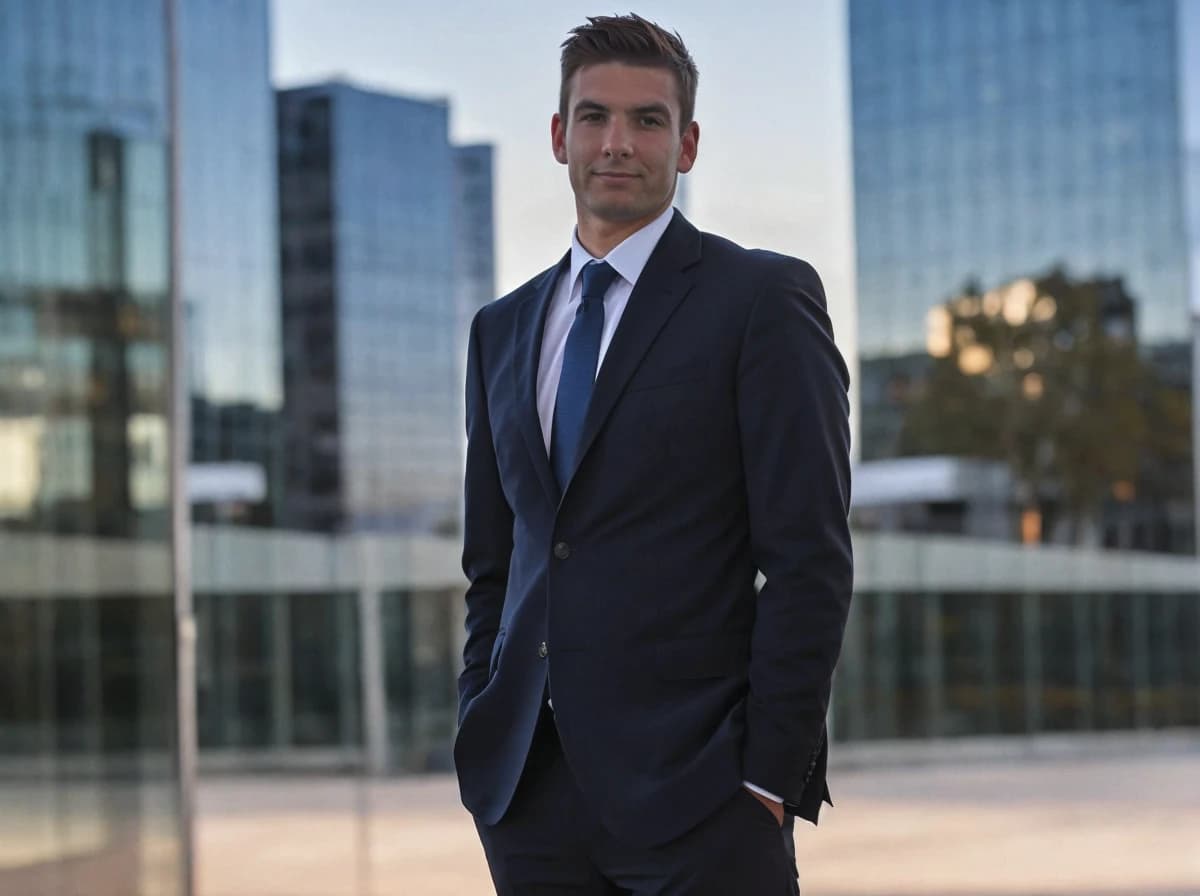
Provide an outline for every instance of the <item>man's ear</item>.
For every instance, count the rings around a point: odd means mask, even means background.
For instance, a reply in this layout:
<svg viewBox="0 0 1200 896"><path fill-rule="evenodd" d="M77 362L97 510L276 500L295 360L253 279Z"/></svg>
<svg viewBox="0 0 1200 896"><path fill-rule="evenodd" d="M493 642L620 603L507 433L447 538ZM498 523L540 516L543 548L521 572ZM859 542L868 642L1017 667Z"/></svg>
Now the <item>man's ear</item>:
<svg viewBox="0 0 1200 896"><path fill-rule="evenodd" d="M678 173L688 173L694 166L698 152L699 134L699 125L694 121L687 126L681 137L681 149L677 167Z"/></svg>
<svg viewBox="0 0 1200 896"><path fill-rule="evenodd" d="M555 159L562 164L567 164L567 156L565 143L566 137L566 123L559 113L554 113L551 120L551 127L552 149Z"/></svg>

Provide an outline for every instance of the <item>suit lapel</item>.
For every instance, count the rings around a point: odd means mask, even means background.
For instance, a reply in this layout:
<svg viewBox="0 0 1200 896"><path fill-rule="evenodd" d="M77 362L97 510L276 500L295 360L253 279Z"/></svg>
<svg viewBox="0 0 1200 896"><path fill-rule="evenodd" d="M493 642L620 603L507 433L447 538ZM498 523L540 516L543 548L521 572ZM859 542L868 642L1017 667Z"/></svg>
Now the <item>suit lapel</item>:
<svg viewBox="0 0 1200 896"><path fill-rule="evenodd" d="M638 279L601 365L585 419L575 469L580 465L630 379L670 316L691 290L694 280L687 270L700 259L700 233L677 211Z"/></svg>
<svg viewBox="0 0 1200 896"><path fill-rule="evenodd" d="M515 333L515 363L514 368L520 425L534 468L552 506L557 506L560 500L560 491L549 462L544 443L537 403L538 373L546 316L558 282L565 268L569 265L570 252L555 267L547 271L535 285L533 294L526 299L519 308Z"/></svg>

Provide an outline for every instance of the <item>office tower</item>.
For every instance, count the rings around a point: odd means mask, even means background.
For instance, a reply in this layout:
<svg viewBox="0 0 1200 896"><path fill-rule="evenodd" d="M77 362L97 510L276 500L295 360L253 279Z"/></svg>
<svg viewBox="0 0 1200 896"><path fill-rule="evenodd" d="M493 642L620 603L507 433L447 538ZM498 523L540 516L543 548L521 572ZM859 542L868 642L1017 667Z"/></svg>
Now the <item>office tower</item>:
<svg viewBox="0 0 1200 896"><path fill-rule="evenodd" d="M1179 5L1176 0L993 0L989 2L853 0L849 4L863 460L900 462L895 474L903 481L904 459L995 460L1015 476L1007 537L1183 552L1194 550L1192 438L1187 409L1191 400L1188 259L1185 225ZM1107 283L1128 295L1137 350L1129 387L1144 398L1134 419L1093 419L1096 437L1073 458L1070 439L1047 443L1043 467L1089 471L1099 477L1078 507L1065 497L1070 488L1057 473L1035 482L1021 475L1009 445L961 451L949 439L913 438L914 414L926 395L936 360L928 342L950 300L981 319L1024 321L1043 298L1063 300L1028 288L1049 280L1076 288ZM1003 389L1015 370L1042 376L1042 356L1030 357L1018 346L959 371L965 384ZM1078 331L1059 327L1054 344L1080 354L1114 336L1102 328L1088 331L1085 317L1074 318ZM923 495L917 482L909 501L958 514L966 498L949 493ZM1061 385L1048 378L1024 397L1034 409ZM950 335L959 353L978 333L967 325ZM979 413L980 405L944 405L943 415ZM1084 398L1069 414L1103 415ZM859 522L872 526L882 517L868 513ZM1085 366L1061 368L1079 377Z"/></svg>
<svg viewBox="0 0 1200 896"><path fill-rule="evenodd" d="M496 298L495 269L494 150L490 144L473 144L454 147L455 177L455 268L457 331L456 345L457 369L465 382L467 343L471 319L480 307ZM458 405L460 419L465 419L465 392L460 392ZM465 460L465 431L460 427L458 433L461 456ZM461 531L463 507L459 505L455 526ZM451 528L449 521L442 528Z"/></svg>
<svg viewBox="0 0 1200 896"><path fill-rule="evenodd" d="M455 184L455 279L458 289L459 320L468 323L476 310L496 298L494 210L494 150L490 144L472 144L453 147Z"/></svg>
<svg viewBox="0 0 1200 896"><path fill-rule="evenodd" d="M169 505L170 239L168 41L163 2L147 0L102 5L82 2L41 3L0 1L0 569L0 822L5 830L0 893L83 892L113 896L182 893L184 848L177 811L175 669Z"/></svg>
<svg viewBox="0 0 1200 896"><path fill-rule="evenodd" d="M189 381L191 394L191 489L195 519L269 524L276 517L281 485L279 412L283 397L280 322L278 220L274 90L269 75L269 15L266 0L212 3L201 0L186 0L180 4L181 289L187 316Z"/></svg>
<svg viewBox="0 0 1200 896"><path fill-rule="evenodd" d="M478 305L491 278L490 222L483 221L491 175L486 148L457 150L448 139L448 103L383 94L335 82L280 91L278 98L287 447L286 519L289 525L324 530L454 531L458 527L462 458L460 331L463 305Z"/></svg>
<svg viewBox="0 0 1200 896"><path fill-rule="evenodd" d="M1187 216L1190 247L1190 288L1193 323L1193 383L1192 402L1193 448L1195 483L1196 552L1200 555L1200 364L1194 359L1200 359L1200 0L1180 0L1179 55L1182 74L1183 128L1185 141Z"/></svg>

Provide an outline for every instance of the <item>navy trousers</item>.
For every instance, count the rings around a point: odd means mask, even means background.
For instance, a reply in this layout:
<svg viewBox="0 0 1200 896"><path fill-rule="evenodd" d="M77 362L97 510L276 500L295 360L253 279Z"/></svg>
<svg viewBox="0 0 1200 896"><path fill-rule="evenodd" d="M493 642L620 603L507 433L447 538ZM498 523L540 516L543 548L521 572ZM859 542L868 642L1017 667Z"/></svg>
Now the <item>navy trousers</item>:
<svg viewBox="0 0 1200 896"><path fill-rule="evenodd" d="M529 757L508 812L495 826L476 823L498 896L771 896L799 896L796 864L790 847L791 823L782 830L769 810L743 788L696 827L668 843L649 849L630 846L592 817L566 763L549 710L544 706Z"/></svg>

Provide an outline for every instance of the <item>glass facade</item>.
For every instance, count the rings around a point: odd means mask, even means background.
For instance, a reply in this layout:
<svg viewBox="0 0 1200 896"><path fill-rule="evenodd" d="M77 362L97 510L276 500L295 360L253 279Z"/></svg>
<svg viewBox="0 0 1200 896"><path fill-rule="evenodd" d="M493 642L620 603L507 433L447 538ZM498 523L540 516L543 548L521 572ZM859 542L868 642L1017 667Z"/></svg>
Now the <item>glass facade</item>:
<svg viewBox="0 0 1200 896"><path fill-rule="evenodd" d="M302 529L456 531L461 473L460 304L478 303L483 284L492 278L490 245L474 262L462 255L490 239L490 156L477 150L456 151L448 139L448 104L374 93L336 82L280 92L279 115L284 324L287 345L285 375L288 400L288 524ZM464 219L458 198L476 214L489 213L486 226ZM457 248L460 232L471 241L465 250Z"/></svg>
<svg viewBox="0 0 1200 896"><path fill-rule="evenodd" d="M1200 727L1200 601L1191 593L955 593L871 592L856 594L834 693L834 737L848 741Z"/></svg>
<svg viewBox="0 0 1200 896"><path fill-rule="evenodd" d="M1081 510L1090 526L1041 526L1037 539L1186 552L1194 549L1190 418L1191 362L1176 0L997 0L991 2L852 0L849 5L862 413L861 456L866 462L918 453L904 438L939 354L931 348L930 330L945 306L957 300L961 318L994 319L1024 325L1041 295L1024 295L1027 283L1057 276L1069 285L1114 283L1131 298L1130 324L1145 381L1150 382L1178 439L1165 460L1139 444L1120 443L1135 454L1135 473L1105 482L1108 492ZM1013 373L1012 355L985 357L972 347L961 373L992 389L997 374ZM1089 333L1062 317L1044 320L1062 349L1087 344ZM1035 486L1023 481L1014 497L1018 511L1042 512ZM961 456L959 446L924 441L919 453ZM1039 355L1016 357L1018 369L1043 376ZM976 333L952 332L956 352L969 346ZM1110 418L1108 433L1122 434L1123 421ZM1176 483L1169 495L1156 485L1164 479ZM1085 402L1075 412L1105 414Z"/></svg>
<svg viewBox="0 0 1200 896"><path fill-rule="evenodd" d="M114 896L171 896L183 892L183 854L177 802L175 656L169 513L169 129L165 8L159 0L134 0L102 9L84 0L47 4L2 0L0 4L0 570L0 892L6 896L76 892Z"/></svg>
<svg viewBox="0 0 1200 896"><path fill-rule="evenodd" d="M198 593L196 599L197 633L198 740L208 763L225 752L253 752L262 756L321 748L334 766L351 760L335 758L343 754L360 759L362 742L359 691L358 620L353 595L312 591L293 593Z"/></svg>
<svg viewBox="0 0 1200 896"><path fill-rule="evenodd" d="M833 736L842 743L1200 728L1200 566L1190 559L1061 548L1031 549L974 538L859 534L854 545L859 583L833 690ZM449 770L457 708L455 681L461 650L463 603L455 540L401 535L313 535L275 531L250 540L245 530L198 527L199 554L224 555L226 563L197 582L201 738L208 768L361 769L376 774ZM366 659L378 648L377 665Z"/></svg>
<svg viewBox="0 0 1200 896"><path fill-rule="evenodd" d="M201 526L196 529L199 565L196 585L198 724L204 770L243 771L260 767L370 770L375 773L448 770L457 713L456 679L461 651L462 594L450 540L434 540L435 556L426 554L431 545L411 543L408 536L365 536L383 551L384 561L368 560L361 535L325 537L276 531L252 536L244 529ZM378 716L371 720L370 691L379 693ZM378 736L382 752L375 758L368 753L372 736ZM378 664L366 659L373 639L378 646ZM292 562L303 555L318 561L307 565ZM329 572L340 567L349 575L330 577ZM412 566L426 570L414 578ZM264 567L263 556L276 558Z"/></svg>
<svg viewBox="0 0 1200 896"><path fill-rule="evenodd" d="M282 449L279 417L283 394L280 326L278 220L274 95L269 76L269 18L266 0L184 0L180 3L181 287L187 317L189 378L192 396L191 459L216 476L219 491L194 495L195 518L269 525L278 516ZM253 466L251 491L220 487L230 463Z"/></svg>
<svg viewBox="0 0 1200 896"><path fill-rule="evenodd" d="M1194 472L1195 476L1195 518L1197 522L1197 553L1200 553L1200 0L1180 0L1179 54L1182 76L1184 141L1186 149L1187 214L1190 248L1190 292L1191 296L1193 345L1192 353L1193 395L1192 407Z"/></svg>
<svg viewBox="0 0 1200 896"><path fill-rule="evenodd" d="M464 335L477 309L496 298L494 249L495 243L494 223L495 219L493 182L494 152L491 144L473 144L454 147L455 203L455 281L459 290L458 303L461 329Z"/></svg>
<svg viewBox="0 0 1200 896"><path fill-rule="evenodd" d="M462 600L461 590L453 589L410 589L385 593L381 613L387 647L384 675L386 686L391 767L404 771L452 770L451 746L457 726L460 619L458 606Z"/></svg>

